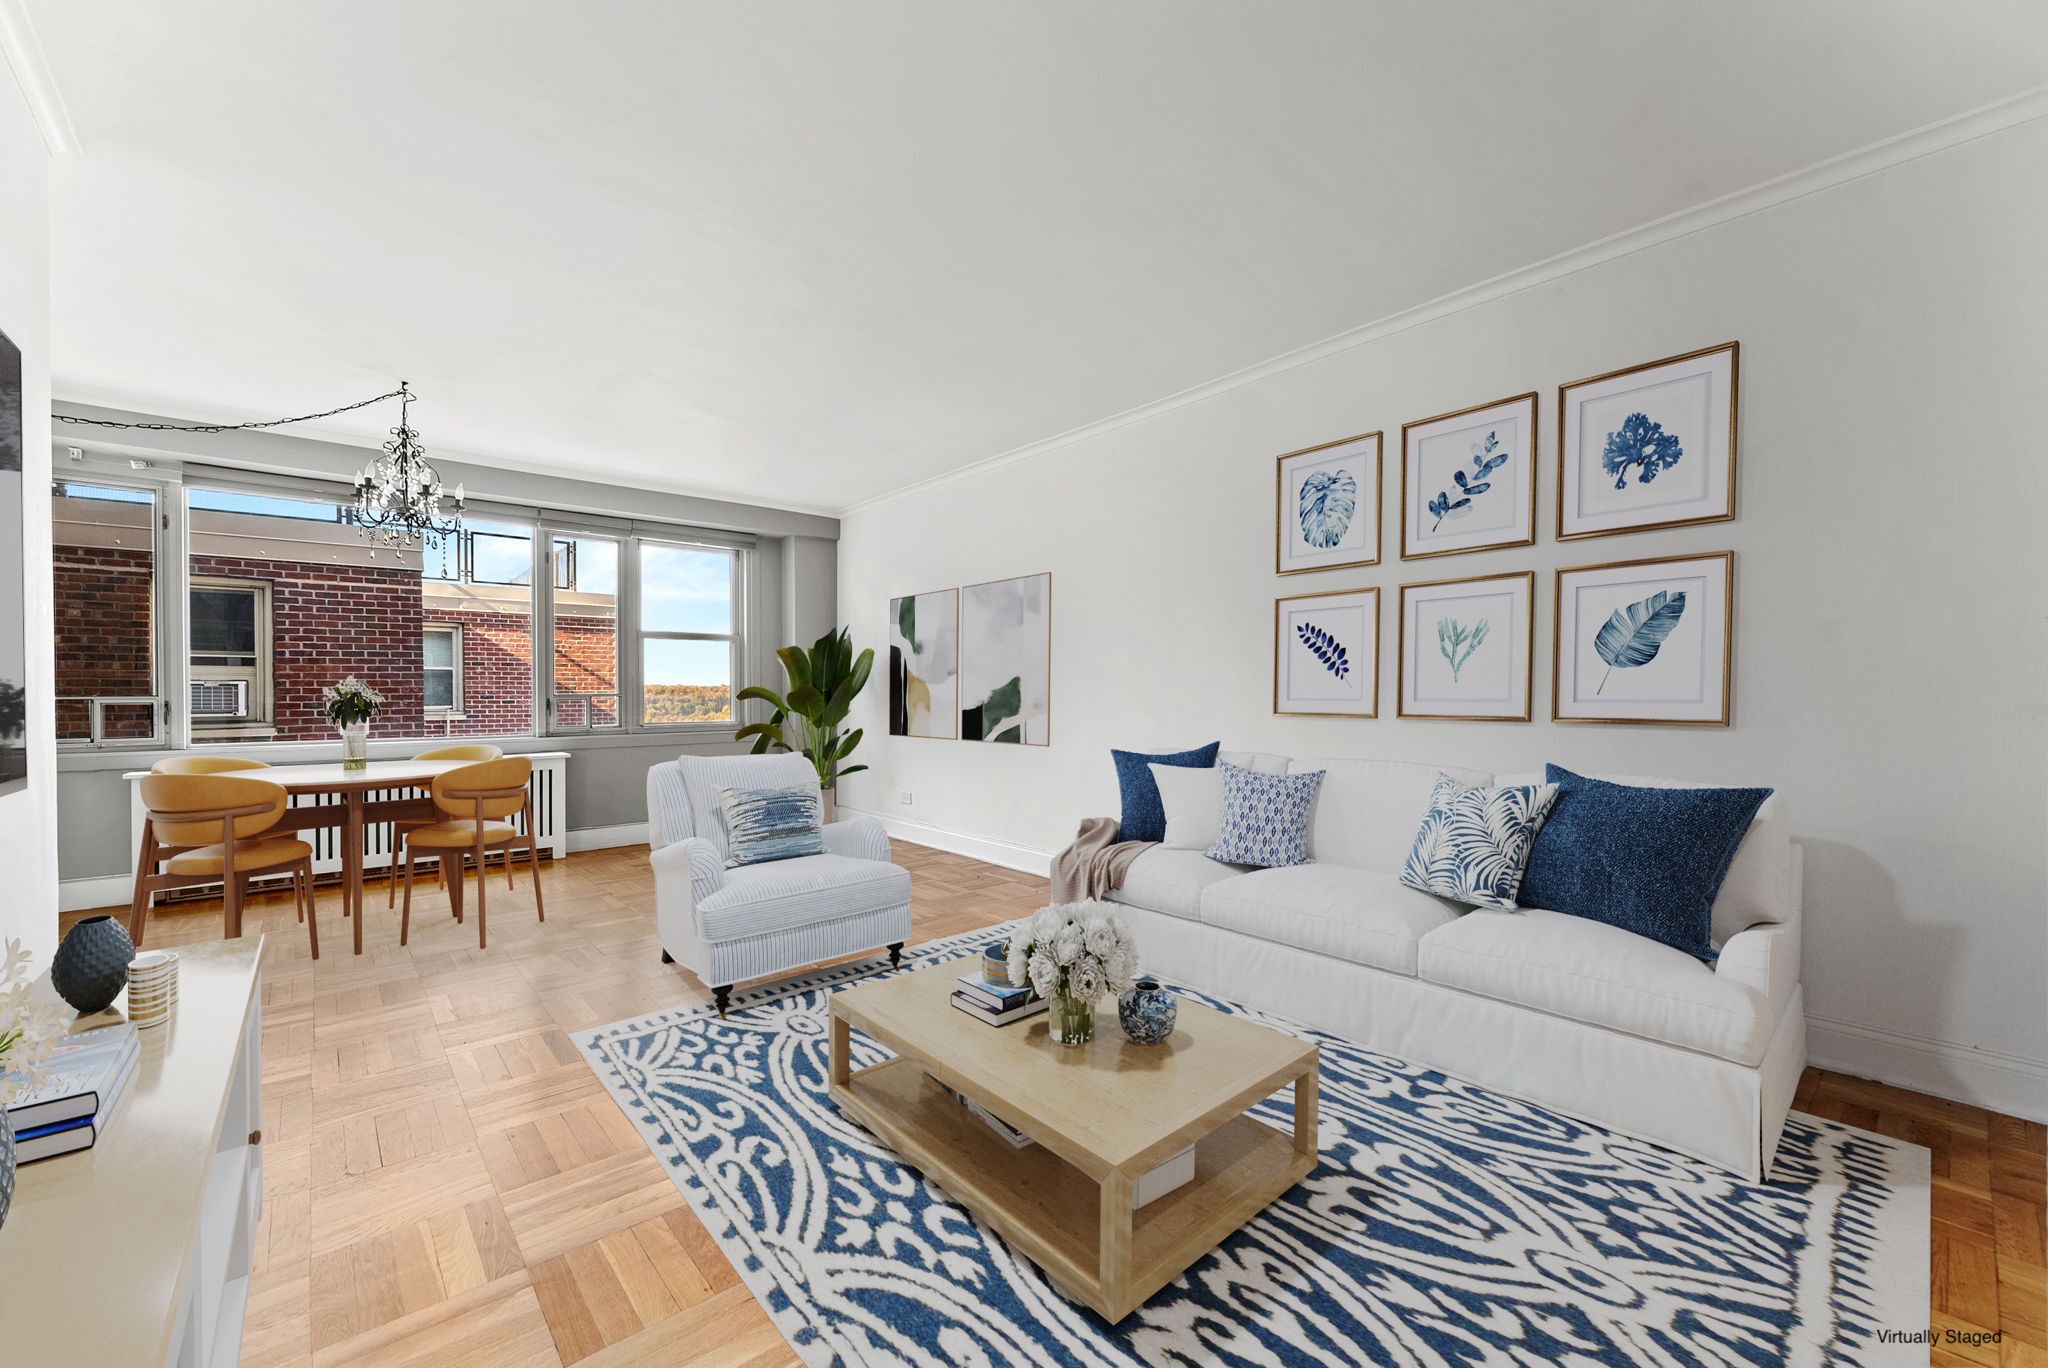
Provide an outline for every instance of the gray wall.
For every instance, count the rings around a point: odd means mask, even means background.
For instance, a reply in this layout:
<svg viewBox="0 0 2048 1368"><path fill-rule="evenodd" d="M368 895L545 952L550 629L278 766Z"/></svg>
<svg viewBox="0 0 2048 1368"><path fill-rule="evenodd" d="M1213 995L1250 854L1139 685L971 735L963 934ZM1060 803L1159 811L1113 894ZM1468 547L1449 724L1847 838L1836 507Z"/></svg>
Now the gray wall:
<svg viewBox="0 0 2048 1368"><path fill-rule="evenodd" d="M879 632L890 596L1040 571L1053 572L1051 747L886 738L882 690L861 701L874 770L848 779L841 803L1042 856L1070 840L1079 817L1117 810L1109 748L1175 749L1207 742L1307 756L1388 757L1511 773L1555 761L1577 769L1776 785L1806 852L1805 988L1817 1060L2048 1118L2048 709L2048 468L2035 435L2048 353L2047 120L1998 133L1563 273L1049 451L848 513L841 543L842 614ZM1553 537L1557 385L1731 339L1741 342L1740 512L1736 522L1562 544ZM1549 718L1552 571L1559 567L1735 549L1733 727L1561 726ZM1540 393L1538 546L1419 562L1399 561L1396 513L1402 423L1535 389ZM1395 719L1395 605L1400 584L1522 570L1538 571L1534 724ZM1274 574L1275 455L1376 428L1388 437L1382 564L1281 579ZM1366 586L1382 591L1380 719L1278 718L1270 711L1274 598Z"/></svg>

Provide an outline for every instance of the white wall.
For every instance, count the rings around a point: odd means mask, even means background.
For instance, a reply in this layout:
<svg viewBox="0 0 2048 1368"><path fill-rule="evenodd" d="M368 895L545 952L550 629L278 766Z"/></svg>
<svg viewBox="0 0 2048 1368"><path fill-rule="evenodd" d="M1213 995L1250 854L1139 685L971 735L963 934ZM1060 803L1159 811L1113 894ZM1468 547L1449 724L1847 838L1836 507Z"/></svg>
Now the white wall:
<svg viewBox="0 0 2048 1368"><path fill-rule="evenodd" d="M0 75L0 326L23 351L24 509L30 760L28 789L0 798L0 871L4 871L4 891L0 891L0 940L17 936L29 946L38 967L46 966L56 944L55 781L51 738L54 734L50 580L49 455L40 435L47 430L49 397L49 172L44 144L11 76Z"/></svg>
<svg viewBox="0 0 2048 1368"><path fill-rule="evenodd" d="M840 541L840 617L879 643L890 595L1049 569L1054 574L1053 745L1042 749L886 737L885 690L870 689L861 707L873 772L847 780L845 804L939 829L926 838L1030 865L1067 842L1079 817L1117 810L1109 747L1177 748L1211 741L1296 754L1401 757L1508 772L1542 764L1778 786L1807 849L1806 977L1816 1060L2037 1116L2048 1115L2048 719L2048 453L2039 416L2048 361L2048 122L2035 121L1630 252L1084 440L854 511ZM1737 551L1734 724L1729 730L1393 721L1393 610L1400 582L1731 548ZM1732 339L1742 342L1739 518L1735 523L1561 545L1554 540L1552 448L1558 383ZM1401 423L1532 389L1541 391L1538 547L1401 564L1394 510ZM1389 435L1383 565L1279 580L1272 571L1275 454L1378 427ZM1272 598L1358 584L1383 589L1381 721L1282 719L1269 713ZM1551 576L1539 575L1535 714L1547 718Z"/></svg>

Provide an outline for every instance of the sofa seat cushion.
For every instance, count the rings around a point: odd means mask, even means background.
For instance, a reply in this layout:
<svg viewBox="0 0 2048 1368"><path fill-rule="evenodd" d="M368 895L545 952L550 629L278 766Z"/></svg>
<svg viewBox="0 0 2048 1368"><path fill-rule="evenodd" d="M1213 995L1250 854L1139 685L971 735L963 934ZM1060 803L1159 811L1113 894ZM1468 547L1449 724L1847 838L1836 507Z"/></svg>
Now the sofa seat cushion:
<svg viewBox="0 0 2048 1368"><path fill-rule="evenodd" d="M1255 871L1208 887L1201 896L1201 922L1248 936L1407 976L1416 974L1418 939L1459 919L1460 905L1404 886L1393 875L1321 863Z"/></svg>
<svg viewBox="0 0 2048 1368"><path fill-rule="evenodd" d="M1199 919L1201 891L1213 884L1241 876L1246 868L1211 860L1199 851L1157 847L1140 854L1126 870L1121 886L1110 891L1109 899L1193 921Z"/></svg>
<svg viewBox="0 0 2048 1368"><path fill-rule="evenodd" d="M1429 982L1750 1065L1759 1063L1774 1023L1765 1019L1761 996L1687 953L1611 925L1548 910L1477 910L1425 936L1420 943L1419 977Z"/></svg>
<svg viewBox="0 0 2048 1368"><path fill-rule="evenodd" d="M733 940L907 905L910 898L910 873L896 864L823 853L724 870L723 886L697 902L697 912L702 935L712 943Z"/></svg>

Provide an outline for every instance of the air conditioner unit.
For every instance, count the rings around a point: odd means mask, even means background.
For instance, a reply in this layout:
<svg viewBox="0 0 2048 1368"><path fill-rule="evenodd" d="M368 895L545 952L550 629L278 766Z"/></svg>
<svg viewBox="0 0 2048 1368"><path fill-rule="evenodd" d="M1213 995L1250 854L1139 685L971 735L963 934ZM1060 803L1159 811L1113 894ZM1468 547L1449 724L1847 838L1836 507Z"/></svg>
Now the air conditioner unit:
<svg viewBox="0 0 2048 1368"><path fill-rule="evenodd" d="M190 686L190 708L193 719L238 719L248 717L249 680L192 680Z"/></svg>

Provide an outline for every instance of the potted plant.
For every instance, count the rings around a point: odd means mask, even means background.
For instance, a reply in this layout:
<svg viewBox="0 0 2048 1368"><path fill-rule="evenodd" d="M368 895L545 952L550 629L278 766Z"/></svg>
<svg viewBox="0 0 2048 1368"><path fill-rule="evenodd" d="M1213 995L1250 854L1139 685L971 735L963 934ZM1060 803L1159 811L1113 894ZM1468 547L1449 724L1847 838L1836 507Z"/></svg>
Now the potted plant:
<svg viewBox="0 0 2048 1368"><path fill-rule="evenodd" d="M323 691L323 712L340 732L343 740L343 769L358 770L366 768L368 760L367 743L369 723L380 710L384 700L381 694L351 674Z"/></svg>
<svg viewBox="0 0 2048 1368"><path fill-rule="evenodd" d="M42 1064L56 1044L63 1030L61 1010L56 1003L33 992L27 954L18 940L9 939L0 953L0 1225L4 1225L12 1195L16 1169L14 1139L6 1108L52 1081Z"/></svg>
<svg viewBox="0 0 2048 1368"><path fill-rule="evenodd" d="M780 751L802 753L817 771L825 822L833 820L837 777L867 769L865 765L840 766L862 740L863 728L842 735L839 729L871 673L874 652L867 648L854 657L849 627L821 636L811 647L787 646L776 653L789 682L785 695L757 685L740 690L737 698L762 700L774 709L771 719L738 728L734 739L753 738L752 755Z"/></svg>

